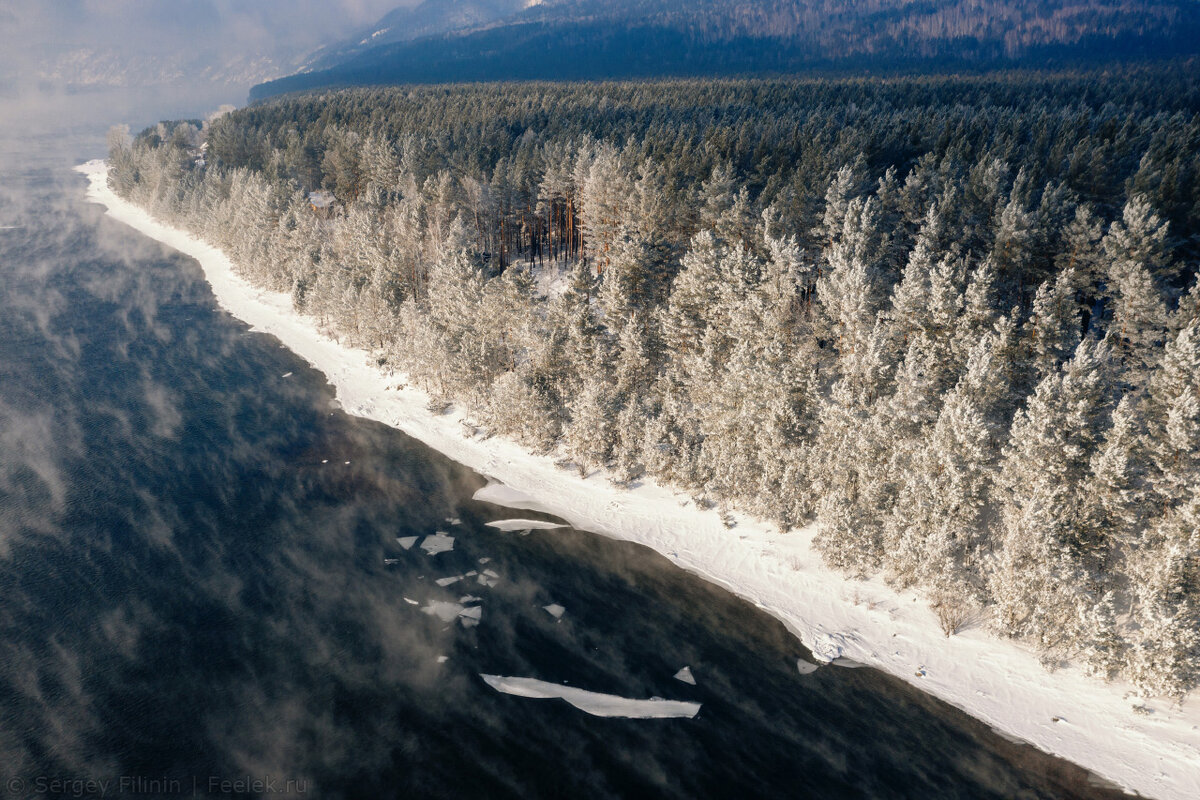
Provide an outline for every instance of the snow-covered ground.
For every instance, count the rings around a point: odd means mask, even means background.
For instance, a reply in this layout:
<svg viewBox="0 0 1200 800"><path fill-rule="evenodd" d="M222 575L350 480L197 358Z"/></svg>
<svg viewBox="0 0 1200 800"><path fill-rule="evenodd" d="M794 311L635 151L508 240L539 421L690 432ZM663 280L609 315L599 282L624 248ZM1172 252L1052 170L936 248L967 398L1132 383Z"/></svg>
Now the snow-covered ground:
<svg viewBox="0 0 1200 800"><path fill-rule="evenodd" d="M978 623L947 640L928 606L912 593L894 591L879 581L851 581L825 568L811 546L813 530L784 533L769 525L739 516L733 529L726 528L716 511L699 509L684 496L650 483L628 490L614 487L599 475L581 479L576 471L556 468L550 458L533 456L500 437L466 438L457 412L431 412L422 391L397 387L397 377L377 369L366 351L341 346L318 331L314 322L293 312L289 296L255 289L233 273L230 262L220 251L182 231L155 221L147 212L115 196L106 186L106 166L98 160L79 167L89 178L88 198L106 206L111 217L199 261L221 307L263 332L272 335L328 376L345 411L392 425L505 486L481 493L481 497L513 507L546 509L580 528L647 545L686 569L729 589L781 620L820 660L862 663L884 670L962 709L1000 731L1075 762L1127 789L1155 798L1200 799L1200 698L1193 697L1180 710L1165 701L1138 701L1126 684L1103 684L1070 667L1048 674L1032 652L1013 642L992 637Z"/></svg>

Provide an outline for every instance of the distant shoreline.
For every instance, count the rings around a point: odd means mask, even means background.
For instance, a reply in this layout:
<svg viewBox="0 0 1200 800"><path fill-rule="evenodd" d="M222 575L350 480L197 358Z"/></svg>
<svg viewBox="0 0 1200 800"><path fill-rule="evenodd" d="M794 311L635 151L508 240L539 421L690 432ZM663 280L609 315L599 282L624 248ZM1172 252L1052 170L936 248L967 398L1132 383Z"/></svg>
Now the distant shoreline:
<svg viewBox="0 0 1200 800"><path fill-rule="evenodd" d="M403 385L403 377L380 371L367 351L340 345L319 331L315 322L293 311L290 295L259 290L234 273L232 264L222 252L185 232L162 223L107 188L107 165L97 160L76 168L89 178L88 198L106 207L111 217L199 262L220 306L258 331L272 335L327 376L346 412L388 424L521 494L580 528L649 546L682 567L746 599L781 620L820 660L848 659L881 669L959 708L1004 733L1080 765L1125 788L1154 798L1200 798L1200 704L1194 699L1179 710L1162 701L1147 702L1150 714L1135 714L1127 683L1104 684L1073 668L1046 673L1035 654L1012 641L998 639L977 627L945 639L933 614L912 592L896 592L878 579L854 582L826 568L811 546L813 528L785 534L770 525L737 515L738 526L728 530L715 510L700 510L686 497L648 482L631 490L616 488L598 474L584 479L501 438L467 438L459 411L440 414L429 410L425 393Z"/></svg>

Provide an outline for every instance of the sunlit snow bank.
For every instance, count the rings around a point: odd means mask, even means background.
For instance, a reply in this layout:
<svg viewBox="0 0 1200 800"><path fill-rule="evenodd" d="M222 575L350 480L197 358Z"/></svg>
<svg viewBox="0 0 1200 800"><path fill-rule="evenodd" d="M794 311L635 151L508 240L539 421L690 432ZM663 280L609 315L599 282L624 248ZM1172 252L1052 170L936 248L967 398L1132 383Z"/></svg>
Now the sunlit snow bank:
<svg viewBox="0 0 1200 800"><path fill-rule="evenodd" d="M547 503L529 495L501 482L493 481L474 493L473 499L517 509L539 511L558 515L559 511Z"/></svg>
<svg viewBox="0 0 1200 800"><path fill-rule="evenodd" d="M1200 796L1200 698L1194 696L1181 711L1162 701L1142 704L1131 698L1128 684L1103 684L1072 668L1046 673L1034 654L1014 643L992 638L978 624L947 640L933 614L914 594L894 592L879 581L849 581L823 567L811 547L812 529L783 535L773 527L742 517L731 532L716 512L699 510L683 496L649 483L630 490L615 488L598 474L584 480L575 472L556 468L551 458L533 456L499 437L464 439L459 413L436 414L426 409L427 397L415 389L395 390L396 379L374 367L368 353L339 345L319 332L314 322L293 312L289 296L255 289L234 274L223 253L179 230L161 224L107 189L105 164L92 161L79 169L90 177L89 198L107 206L110 216L198 260L220 305L261 332L271 334L328 376L345 411L389 424L501 483L479 498L511 507L548 511L576 526L649 546L681 566L727 588L779 618L824 662L846 659L883 669L961 708L1003 732L1070 759L1123 786L1153 797L1193 800Z"/></svg>
<svg viewBox="0 0 1200 800"><path fill-rule="evenodd" d="M529 678L509 677L481 674L481 678L498 691L522 697L538 699L562 699L579 709L595 716L644 719L663 718L693 718L701 708L701 703L667 700L661 698L631 699L588 691Z"/></svg>

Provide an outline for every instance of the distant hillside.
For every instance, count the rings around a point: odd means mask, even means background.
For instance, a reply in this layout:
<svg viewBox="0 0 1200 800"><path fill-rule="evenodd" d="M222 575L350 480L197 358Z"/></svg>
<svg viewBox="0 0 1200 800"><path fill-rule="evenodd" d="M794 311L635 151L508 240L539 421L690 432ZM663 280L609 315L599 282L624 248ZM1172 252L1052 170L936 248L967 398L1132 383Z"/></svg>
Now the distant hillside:
<svg viewBox="0 0 1200 800"><path fill-rule="evenodd" d="M1200 4L1191 0L1044 0L1035 3L1005 0L868 0L859 3L834 0L550 0L539 3L528 0L428 0L413 9L397 9L354 42L332 47L313 60L308 71L254 87L251 99L322 86L520 79L588 79L686 75L738 75L779 73L818 69L858 69L971 68L1135 61L1200 54Z"/></svg>
<svg viewBox="0 0 1200 800"><path fill-rule="evenodd" d="M369 28L362 29L346 41L322 49L314 54L304 71L314 71L334 67L368 51L384 46L455 31L473 28L510 17L535 4L525 0L426 0L417 6L394 9Z"/></svg>

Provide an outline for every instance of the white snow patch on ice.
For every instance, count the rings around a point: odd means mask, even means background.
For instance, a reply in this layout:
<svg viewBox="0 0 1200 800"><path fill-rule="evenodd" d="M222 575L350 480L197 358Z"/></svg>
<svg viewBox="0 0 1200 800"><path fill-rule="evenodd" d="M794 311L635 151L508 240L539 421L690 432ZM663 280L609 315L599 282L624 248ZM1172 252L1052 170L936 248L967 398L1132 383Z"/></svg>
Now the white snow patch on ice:
<svg viewBox="0 0 1200 800"><path fill-rule="evenodd" d="M452 550L454 546L454 537L449 536L443 532L439 531L431 536L427 536L420 546L424 550L430 555L434 555Z"/></svg>
<svg viewBox="0 0 1200 800"><path fill-rule="evenodd" d="M562 524L542 520L522 519L505 519L486 523L486 525L503 531L513 531L539 529L553 529L567 527Z"/></svg>
<svg viewBox="0 0 1200 800"><path fill-rule="evenodd" d="M573 706L594 716L644 719L659 718L694 718L701 707L701 703L667 700L661 698L631 699L550 683L533 678L511 677L481 674L481 678L498 691L515 696L538 699L563 699Z"/></svg>
<svg viewBox="0 0 1200 800"><path fill-rule="evenodd" d="M673 676L675 679L692 685L696 685L696 681L690 668L690 666L684 666Z"/></svg>
<svg viewBox="0 0 1200 800"><path fill-rule="evenodd" d="M839 657L834 659L831 663L834 666L853 669L867 666L866 664L849 658Z"/></svg>
<svg viewBox="0 0 1200 800"><path fill-rule="evenodd" d="M549 505L534 497L518 490L504 483L493 481L475 492L472 499L516 509L540 511L545 513L558 514Z"/></svg>
<svg viewBox="0 0 1200 800"><path fill-rule="evenodd" d="M978 626L946 639L926 604L877 580L856 582L825 568L812 545L815 528L784 533L770 525L741 518L735 535L725 527L718 513L680 504L679 494L648 479L632 490L612 486L601 472L585 478L554 466L554 456L534 456L501 436L468 438L462 433L461 412L442 415L428 410L429 398L402 376L381 371L371 353L342 345L322 333L313 320L295 313L289 295L255 288L233 272L229 259L219 250L185 232L159 222L147 212L116 196L107 185L107 165L98 160L78 168L89 177L88 198L107 207L108 216L199 261L220 306L261 332L271 334L327 376L346 412L389 424L497 482L477 493L478 499L514 508L538 509L568 521L572 526L649 546L681 566L733 592L778 618L815 653L833 630L843 636L823 661L845 656L887 672L953 704L1004 733L1071 760L1128 789L1165 800L1200 798L1200 695L1193 695L1181 709L1163 702L1152 716L1133 713L1128 682L1103 683L1070 666L1048 674L1033 652L1016 642L995 638ZM1051 722L1045 709L1071 709L1069 726ZM870 605L850 601L856 589L873 598Z"/></svg>

